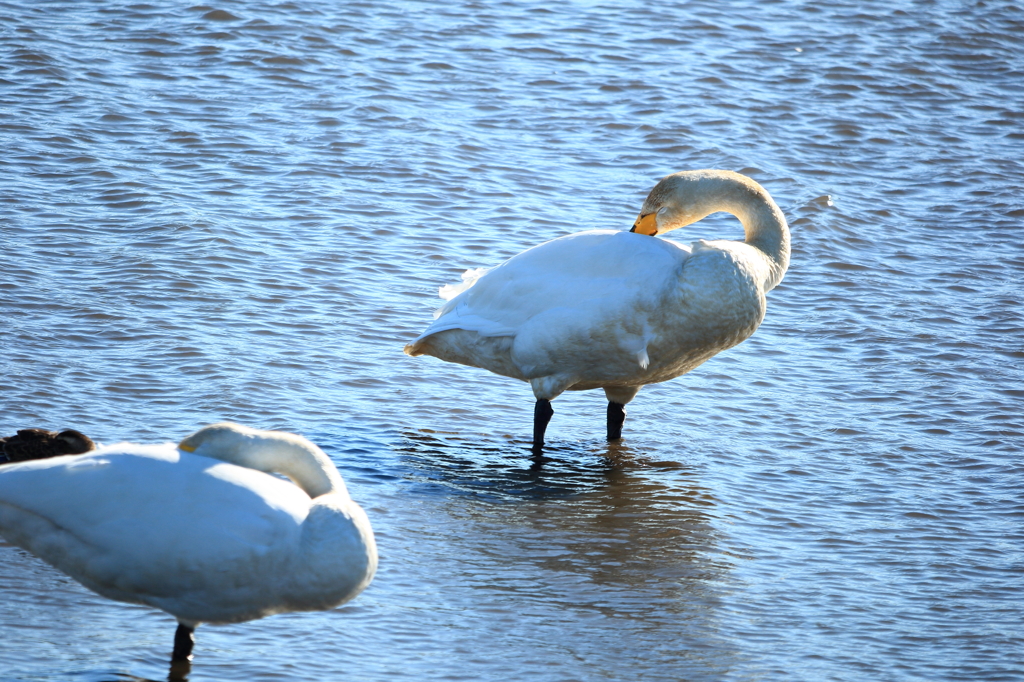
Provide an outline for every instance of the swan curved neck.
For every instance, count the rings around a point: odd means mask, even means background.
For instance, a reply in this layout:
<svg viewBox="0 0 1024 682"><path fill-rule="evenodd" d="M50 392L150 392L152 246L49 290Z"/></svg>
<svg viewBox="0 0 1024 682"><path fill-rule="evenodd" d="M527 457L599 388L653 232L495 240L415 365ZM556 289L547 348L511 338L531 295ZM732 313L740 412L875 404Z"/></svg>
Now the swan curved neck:
<svg viewBox="0 0 1024 682"><path fill-rule="evenodd" d="M713 179L714 190L707 193L709 199L708 214L723 210L734 215L741 221L745 235L745 243L755 248L765 256L768 262L768 271L765 283L765 291L772 289L781 281L789 265L790 253L790 236L787 222L781 210L765 189L753 180L737 173L724 172Z"/></svg>
<svg viewBox="0 0 1024 682"><path fill-rule="evenodd" d="M265 439L258 441L246 452L247 466L265 471L283 474L289 478L312 498L325 494L338 492L347 493L346 488L336 468L323 451L315 445L297 437L286 439Z"/></svg>
<svg viewBox="0 0 1024 682"><path fill-rule="evenodd" d="M764 292L774 288L782 279L788 267L790 254L790 239L788 225L781 210L765 189L751 178L732 171L707 169L679 172L665 177L652 189L644 203L634 228L654 229L643 234L660 234L689 225L715 212L727 212L736 216L742 223L745 233L745 243L757 251L765 260L762 269Z"/></svg>
<svg viewBox="0 0 1024 682"><path fill-rule="evenodd" d="M226 422L206 427L184 439L178 447L185 451L269 473L278 473L286 476L313 498L330 493L341 493L347 496L347 490L341 477L333 463L320 448L308 440L295 434L277 431L262 431Z"/></svg>

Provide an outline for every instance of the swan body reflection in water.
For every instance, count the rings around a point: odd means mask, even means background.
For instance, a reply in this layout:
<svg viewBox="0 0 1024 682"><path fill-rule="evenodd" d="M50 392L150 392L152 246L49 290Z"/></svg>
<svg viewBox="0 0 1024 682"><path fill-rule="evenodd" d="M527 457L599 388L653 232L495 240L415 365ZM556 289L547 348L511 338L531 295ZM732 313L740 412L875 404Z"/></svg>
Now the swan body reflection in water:
<svg viewBox="0 0 1024 682"><path fill-rule="evenodd" d="M677 462L652 460L625 443L558 443L546 449L543 467L535 466L536 458L523 460L520 449L498 439L466 439L454 434L405 432L399 452L424 496L434 490L455 523L464 525L468 537L477 537L477 547L458 547L469 556L504 557L502 570L485 577L474 574L471 560L466 561L467 581L480 581L481 592L504 590L527 604L537 597L530 592L543 584L549 598L582 615L581 624L592 611L627 617L653 628L666 619L692 616L694 627L686 629L697 641L704 638L715 579L724 576L732 564L717 559L721 533L713 528L716 502L712 493L697 480L697 469ZM660 604L661 609L649 610L650 603Z"/></svg>

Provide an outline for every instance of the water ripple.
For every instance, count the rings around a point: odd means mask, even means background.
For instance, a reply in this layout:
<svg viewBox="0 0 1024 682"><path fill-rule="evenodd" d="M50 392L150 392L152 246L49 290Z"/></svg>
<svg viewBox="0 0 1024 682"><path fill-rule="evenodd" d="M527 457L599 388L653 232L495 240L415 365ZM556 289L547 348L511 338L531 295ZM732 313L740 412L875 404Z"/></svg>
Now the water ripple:
<svg viewBox="0 0 1024 682"><path fill-rule="evenodd" d="M201 629L191 680L331 677L449 679L1013 679L1020 671L1021 467L1024 336L1020 110L1024 13L1010 2L938 2L912 9L875 2L626 4L226 2L211 5L0 4L0 246L0 421L6 433L25 426L76 427L100 440L174 441L204 423L223 419L304 432L328 450L374 521L383 555L379 578L359 600L334 613L280 616L255 623ZM587 392L558 398L547 461L529 457L532 394L521 383L400 353L438 305L437 287L552 237L585 228L627 229L646 191L666 172L701 167L735 168L767 186L793 227L793 263L757 335L679 380L645 388L631 405L623 444L603 444L604 398ZM0 545L4 676L14 679L165 679L171 620L163 614L102 600L16 549ZM719 214L679 232L679 240L741 236L736 220Z"/></svg>

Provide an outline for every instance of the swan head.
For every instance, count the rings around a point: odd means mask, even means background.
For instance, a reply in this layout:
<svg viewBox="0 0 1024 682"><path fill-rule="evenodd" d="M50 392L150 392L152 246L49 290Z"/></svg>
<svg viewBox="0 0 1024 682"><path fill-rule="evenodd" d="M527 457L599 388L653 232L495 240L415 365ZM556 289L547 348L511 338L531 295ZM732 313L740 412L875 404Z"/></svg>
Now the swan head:
<svg viewBox="0 0 1024 682"><path fill-rule="evenodd" d="M766 222L776 222L783 217L764 188L747 176L729 170L705 169L679 172L667 176L657 183L647 197L631 231L647 235L659 235L695 222L714 212L723 211L736 215L744 225L745 229L757 222L765 222L764 212L773 213Z"/></svg>
<svg viewBox="0 0 1024 682"><path fill-rule="evenodd" d="M205 427L188 436L177 445L180 450L262 471L284 474L312 497L332 492L346 492L344 484L334 465L323 451L316 445L302 436L281 431L259 430L229 422L222 422Z"/></svg>
<svg viewBox="0 0 1024 682"><path fill-rule="evenodd" d="M683 171L665 177L657 183L648 195L630 232L654 236L691 224L708 215L708 193L712 176L709 171Z"/></svg>
<svg viewBox="0 0 1024 682"><path fill-rule="evenodd" d="M274 433L261 431L230 422L223 422L204 427L182 440L177 446L180 450L226 461L235 461L240 458L238 453L247 449L265 434Z"/></svg>

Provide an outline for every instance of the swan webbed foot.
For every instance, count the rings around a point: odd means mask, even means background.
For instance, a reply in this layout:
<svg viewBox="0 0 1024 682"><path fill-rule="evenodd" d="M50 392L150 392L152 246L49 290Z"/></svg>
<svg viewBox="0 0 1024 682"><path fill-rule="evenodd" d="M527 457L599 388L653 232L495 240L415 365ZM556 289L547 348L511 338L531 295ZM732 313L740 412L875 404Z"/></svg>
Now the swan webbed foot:
<svg viewBox="0 0 1024 682"><path fill-rule="evenodd" d="M545 399L538 399L535 404L534 417L534 426L532 450L536 453L540 452L543 448L544 444L544 436L549 422L554 413L553 409L549 400Z"/></svg>
<svg viewBox="0 0 1024 682"><path fill-rule="evenodd" d="M622 429L626 415L625 405L613 401L609 401L607 412L607 440L612 441L621 439Z"/></svg>
<svg viewBox="0 0 1024 682"><path fill-rule="evenodd" d="M195 642L194 635L194 628L179 622L174 638L174 647L172 655L172 661L190 661L192 658L192 650Z"/></svg>

